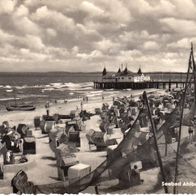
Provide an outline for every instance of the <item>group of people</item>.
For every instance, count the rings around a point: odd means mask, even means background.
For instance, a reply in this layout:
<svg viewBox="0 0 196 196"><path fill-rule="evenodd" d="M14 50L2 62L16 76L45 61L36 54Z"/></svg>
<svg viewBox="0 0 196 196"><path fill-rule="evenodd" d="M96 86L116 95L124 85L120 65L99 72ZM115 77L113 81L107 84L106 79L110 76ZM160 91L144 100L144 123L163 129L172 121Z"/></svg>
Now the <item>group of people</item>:
<svg viewBox="0 0 196 196"><path fill-rule="evenodd" d="M10 124L6 121L4 121L1 126L0 129L0 131L1 143L5 143L7 150L9 150L15 152L20 152L22 149L22 141L21 136L17 131L15 126L11 128L9 125Z"/></svg>
<svg viewBox="0 0 196 196"><path fill-rule="evenodd" d="M16 129L16 126L10 127L9 123L6 121L4 121L0 127L0 141L5 148L4 154L3 155L4 159L4 163L7 164L13 164L14 162L14 153L17 153L22 152L23 154L23 145L24 141L23 140L23 136L25 136L25 130L22 129L22 128L19 130Z"/></svg>

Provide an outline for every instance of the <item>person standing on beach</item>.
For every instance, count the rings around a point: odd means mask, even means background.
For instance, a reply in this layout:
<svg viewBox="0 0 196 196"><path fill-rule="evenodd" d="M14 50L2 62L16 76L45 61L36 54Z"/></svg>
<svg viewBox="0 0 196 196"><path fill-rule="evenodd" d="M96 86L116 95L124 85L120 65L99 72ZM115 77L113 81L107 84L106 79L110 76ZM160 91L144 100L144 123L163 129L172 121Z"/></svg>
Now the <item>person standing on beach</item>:
<svg viewBox="0 0 196 196"><path fill-rule="evenodd" d="M81 100L81 111L83 111L83 102Z"/></svg>
<svg viewBox="0 0 196 196"><path fill-rule="evenodd" d="M45 108L49 108L50 105L48 100L45 105Z"/></svg>
<svg viewBox="0 0 196 196"><path fill-rule="evenodd" d="M189 137L189 141L192 145L193 137L193 126L191 126L193 125L189 126L188 131Z"/></svg>

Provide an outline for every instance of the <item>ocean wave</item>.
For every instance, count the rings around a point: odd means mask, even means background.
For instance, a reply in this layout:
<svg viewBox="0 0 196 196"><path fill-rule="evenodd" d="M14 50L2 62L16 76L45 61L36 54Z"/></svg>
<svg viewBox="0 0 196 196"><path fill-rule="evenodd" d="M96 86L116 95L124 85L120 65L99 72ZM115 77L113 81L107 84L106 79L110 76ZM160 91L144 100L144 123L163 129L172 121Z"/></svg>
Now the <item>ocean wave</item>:
<svg viewBox="0 0 196 196"><path fill-rule="evenodd" d="M28 95L24 94L26 95L18 95L19 98L24 98L37 97L48 97L48 95L44 95L34 94L26 94Z"/></svg>
<svg viewBox="0 0 196 196"><path fill-rule="evenodd" d="M20 98L0 98L0 101L4 101L15 100L20 100Z"/></svg>
<svg viewBox="0 0 196 196"><path fill-rule="evenodd" d="M76 83L68 82L70 83L65 83L65 84L69 90L83 90L86 89L84 90L91 89L92 89L93 85L93 82L86 82L80 83Z"/></svg>
<svg viewBox="0 0 196 196"><path fill-rule="evenodd" d="M51 86L55 89L60 89L66 87L66 84L62 83L50 83L50 88Z"/></svg>
<svg viewBox="0 0 196 196"><path fill-rule="evenodd" d="M24 89L29 87L26 85L22 85L24 86L16 86L13 88L20 89Z"/></svg>
<svg viewBox="0 0 196 196"><path fill-rule="evenodd" d="M3 88L12 89L12 86L8 85L4 85L6 86L3 86Z"/></svg>
<svg viewBox="0 0 196 196"><path fill-rule="evenodd" d="M13 92L13 89L7 89L6 92Z"/></svg>
<svg viewBox="0 0 196 196"><path fill-rule="evenodd" d="M50 91L57 90L61 91L65 90L76 91L83 91L92 90L93 88L93 84L92 82L76 83L69 82L67 83L50 83L49 85L45 85L42 90L43 92L46 91Z"/></svg>
<svg viewBox="0 0 196 196"><path fill-rule="evenodd" d="M14 86L8 85L0 85L0 88L11 89L20 89L37 88L42 88L46 90L60 89L64 88L62 89L75 90L88 90L93 89L93 82L89 82L75 83L70 82L66 83L57 82L55 83L51 83L44 85L23 85L19 86L19 85Z"/></svg>

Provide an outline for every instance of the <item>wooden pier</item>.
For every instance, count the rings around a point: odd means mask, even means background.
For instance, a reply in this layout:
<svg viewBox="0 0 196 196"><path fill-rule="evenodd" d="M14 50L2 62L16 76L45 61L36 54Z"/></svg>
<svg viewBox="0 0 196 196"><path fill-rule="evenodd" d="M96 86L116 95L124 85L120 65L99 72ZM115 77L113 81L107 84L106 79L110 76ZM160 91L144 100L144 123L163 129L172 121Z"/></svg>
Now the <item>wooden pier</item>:
<svg viewBox="0 0 196 196"><path fill-rule="evenodd" d="M149 88L166 89L171 90L171 88L175 88L184 87L185 85L185 80L181 80L175 81L169 80L165 81L157 80L157 81L139 82L138 83L134 82L112 82L98 81L94 81L94 88L97 89L135 89L145 89Z"/></svg>

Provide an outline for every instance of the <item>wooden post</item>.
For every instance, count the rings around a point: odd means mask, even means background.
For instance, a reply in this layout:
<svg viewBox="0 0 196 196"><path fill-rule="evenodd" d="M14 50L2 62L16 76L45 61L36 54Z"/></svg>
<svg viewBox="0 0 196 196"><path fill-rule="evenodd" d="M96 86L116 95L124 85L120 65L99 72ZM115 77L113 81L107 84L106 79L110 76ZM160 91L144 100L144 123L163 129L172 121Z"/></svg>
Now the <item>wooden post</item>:
<svg viewBox="0 0 196 196"><path fill-rule="evenodd" d="M95 193L98 194L99 194L98 186L96 184L95 189Z"/></svg>
<svg viewBox="0 0 196 196"><path fill-rule="evenodd" d="M152 128L153 135L154 139L155 146L157 154L158 161L159 163L160 169L162 176L162 181L165 182L166 182L166 180L165 176L162 162L161 157L158 146L156 136L156 128L154 124L154 121L153 121L151 112L148 101L146 92L144 90L143 96L144 100L146 103L149 116L150 121ZM164 187L165 193L168 193L168 188L165 184Z"/></svg>
<svg viewBox="0 0 196 196"><path fill-rule="evenodd" d="M190 57L189 58L189 63L186 79L184 93L182 96L182 107L180 119L179 131L178 142L176 156L175 170L174 183L175 184L177 182L178 170L178 163L180 152L180 147L181 135L182 123L184 111L183 109L185 104L186 93L188 85L189 75L191 67L192 50L192 49L191 47ZM173 193L176 194L177 190L176 190L177 188L178 187L174 186Z"/></svg>
<svg viewBox="0 0 196 196"><path fill-rule="evenodd" d="M194 100L196 104L196 67L193 53L193 46L191 43L192 55L193 68L194 78L194 93L195 97L194 95L195 99Z"/></svg>
<svg viewBox="0 0 196 196"><path fill-rule="evenodd" d="M171 80L169 78L169 91L171 91Z"/></svg>
<svg viewBox="0 0 196 196"><path fill-rule="evenodd" d="M166 139L165 141L165 156L167 156L167 144L168 146Z"/></svg>

